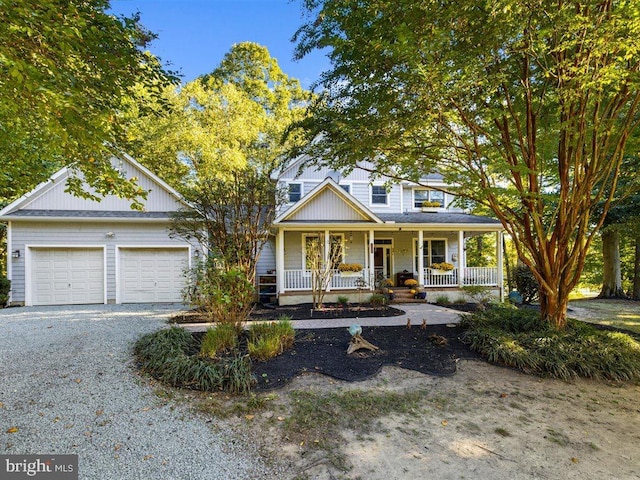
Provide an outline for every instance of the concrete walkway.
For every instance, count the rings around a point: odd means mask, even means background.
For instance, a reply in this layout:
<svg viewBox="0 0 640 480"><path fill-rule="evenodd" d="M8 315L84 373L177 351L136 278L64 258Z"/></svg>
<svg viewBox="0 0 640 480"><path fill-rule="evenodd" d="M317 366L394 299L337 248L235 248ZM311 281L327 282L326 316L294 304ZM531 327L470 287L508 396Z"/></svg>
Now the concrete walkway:
<svg viewBox="0 0 640 480"><path fill-rule="evenodd" d="M407 320L410 319L413 326L422 324L423 319L426 319L427 325L446 324L457 323L460 319L460 315L465 313L458 311L427 303L404 303L393 305L394 307L404 311L404 315L388 317L349 318L294 320L292 322L295 329L310 329L347 327L354 324L362 326L403 326L407 324ZM191 323L189 324L181 324L182 327L190 331L203 331L214 325L211 323ZM274 312L274 319L278 317L277 309Z"/></svg>

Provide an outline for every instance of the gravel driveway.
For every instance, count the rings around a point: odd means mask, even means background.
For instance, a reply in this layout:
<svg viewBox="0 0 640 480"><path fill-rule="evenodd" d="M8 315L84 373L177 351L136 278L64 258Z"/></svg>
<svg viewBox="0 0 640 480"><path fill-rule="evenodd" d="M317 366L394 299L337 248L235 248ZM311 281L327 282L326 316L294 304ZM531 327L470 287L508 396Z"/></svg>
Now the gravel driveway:
<svg viewBox="0 0 640 480"><path fill-rule="evenodd" d="M132 360L132 344L143 334L158 329L177 307L154 305L102 306L29 307L0 310L0 452L7 454L78 454L80 479L252 479L269 478L273 473L238 434L221 427L200 421L185 406L162 403L147 382L136 374Z"/></svg>

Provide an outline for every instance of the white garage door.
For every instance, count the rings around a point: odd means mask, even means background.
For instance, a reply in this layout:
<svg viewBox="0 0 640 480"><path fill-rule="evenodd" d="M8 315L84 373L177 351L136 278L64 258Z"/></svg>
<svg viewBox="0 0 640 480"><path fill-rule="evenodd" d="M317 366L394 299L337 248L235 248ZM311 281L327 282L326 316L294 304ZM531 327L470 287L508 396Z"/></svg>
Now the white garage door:
<svg viewBox="0 0 640 480"><path fill-rule="evenodd" d="M182 302L182 290L184 283L184 271L187 265L188 255L188 249L136 248L122 248L120 252L120 267L119 278L121 283L120 288L120 302L128 303Z"/></svg>
<svg viewBox="0 0 640 480"><path fill-rule="evenodd" d="M31 248L32 267L31 271L32 303L36 305L93 304L104 303L104 250L100 248Z"/></svg>

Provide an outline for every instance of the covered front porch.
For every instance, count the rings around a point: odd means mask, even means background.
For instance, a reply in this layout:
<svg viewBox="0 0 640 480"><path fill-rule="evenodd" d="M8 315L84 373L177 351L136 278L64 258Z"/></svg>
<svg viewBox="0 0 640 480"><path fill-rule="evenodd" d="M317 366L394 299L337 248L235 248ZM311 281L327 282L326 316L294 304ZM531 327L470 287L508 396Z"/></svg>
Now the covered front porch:
<svg viewBox="0 0 640 480"><path fill-rule="evenodd" d="M424 226L400 227L372 230L358 230L356 224L313 231L308 225L305 229L293 226L281 227L278 232L275 246L277 290L280 304L293 304L311 301L313 272L306 264L306 246L311 238L322 238L325 243L325 262L330 262L329 253L334 245L341 245L342 252L339 263L362 265L361 270L345 272L334 265L326 289L326 302L334 301L339 296L348 296L351 301L365 301L371 293L383 286L402 287L407 279L415 279L419 288L427 292L427 299L435 295L445 295L452 301L463 296L463 287L474 285L486 287L498 298L502 298L502 231L489 231L494 243L492 255L495 264L487 266L467 266L466 242L478 235L487 234L486 230L473 229L453 231ZM434 269L433 264L449 263L452 269L445 271Z"/></svg>

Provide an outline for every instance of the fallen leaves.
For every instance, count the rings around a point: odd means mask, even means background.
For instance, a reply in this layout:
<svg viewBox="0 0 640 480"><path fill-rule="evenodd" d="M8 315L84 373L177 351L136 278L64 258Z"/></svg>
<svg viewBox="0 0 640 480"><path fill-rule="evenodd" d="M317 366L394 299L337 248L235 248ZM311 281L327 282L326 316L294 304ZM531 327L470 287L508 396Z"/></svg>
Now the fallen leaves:
<svg viewBox="0 0 640 480"><path fill-rule="evenodd" d="M19 428L15 426L11 427L5 432L10 434L13 433L17 433L19 430Z"/></svg>

